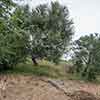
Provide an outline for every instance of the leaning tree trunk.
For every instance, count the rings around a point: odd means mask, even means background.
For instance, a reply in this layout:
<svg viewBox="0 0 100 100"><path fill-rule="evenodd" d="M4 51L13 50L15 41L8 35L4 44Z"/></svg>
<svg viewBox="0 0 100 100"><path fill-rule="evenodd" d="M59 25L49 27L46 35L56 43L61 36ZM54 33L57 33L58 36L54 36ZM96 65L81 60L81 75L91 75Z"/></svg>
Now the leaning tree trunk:
<svg viewBox="0 0 100 100"><path fill-rule="evenodd" d="M38 64L35 58L32 58L32 60L34 64L34 65L38 65Z"/></svg>

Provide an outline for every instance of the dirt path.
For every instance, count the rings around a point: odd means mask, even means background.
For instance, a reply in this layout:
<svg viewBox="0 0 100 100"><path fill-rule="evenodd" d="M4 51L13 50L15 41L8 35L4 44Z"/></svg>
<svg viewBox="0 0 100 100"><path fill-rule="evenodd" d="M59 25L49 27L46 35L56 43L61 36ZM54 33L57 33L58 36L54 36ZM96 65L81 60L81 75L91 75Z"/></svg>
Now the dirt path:
<svg viewBox="0 0 100 100"><path fill-rule="evenodd" d="M57 80L45 78L41 78L33 76L22 76L18 75L14 76L13 75L7 76L8 75L4 76L0 76L0 100L97 100L93 98L100 96L100 85L99 85L88 83L73 81L68 80L68 81ZM77 97L73 95L73 93L77 93L75 95L79 94L78 95L78 96L81 95L79 92L80 91L81 91L83 96L84 93L87 93L88 95L93 94L90 96L94 96L91 98L93 99L74 99ZM69 94L70 94L72 95L68 95ZM77 90L78 92L76 92ZM90 94L88 94L89 92ZM98 100L100 100L99 98ZM72 99L71 97L72 96Z"/></svg>

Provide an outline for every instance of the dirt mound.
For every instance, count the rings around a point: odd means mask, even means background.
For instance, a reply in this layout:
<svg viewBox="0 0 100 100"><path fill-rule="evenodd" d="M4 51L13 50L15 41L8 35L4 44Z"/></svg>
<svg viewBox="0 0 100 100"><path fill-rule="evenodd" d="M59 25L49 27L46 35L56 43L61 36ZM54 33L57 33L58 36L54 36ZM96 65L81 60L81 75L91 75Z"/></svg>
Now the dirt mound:
<svg viewBox="0 0 100 100"><path fill-rule="evenodd" d="M74 91L76 92L72 93L71 99L72 98L71 100L100 100L100 98L98 98L91 93L84 91Z"/></svg>
<svg viewBox="0 0 100 100"><path fill-rule="evenodd" d="M100 90L99 86L95 86L97 87L97 89L95 88L92 93L90 92L92 88L91 87L93 87L94 86L89 84L89 86L92 86L87 89L87 90L84 88L87 88L87 83L81 83L73 81L67 80L68 81L50 79L42 77L29 76L15 75L3 75L5 76L0 76L0 100L100 100L100 99L97 99L97 97L95 95L96 92L100 93L99 90ZM86 90L86 92L84 91ZM89 90L90 89L90 91Z"/></svg>

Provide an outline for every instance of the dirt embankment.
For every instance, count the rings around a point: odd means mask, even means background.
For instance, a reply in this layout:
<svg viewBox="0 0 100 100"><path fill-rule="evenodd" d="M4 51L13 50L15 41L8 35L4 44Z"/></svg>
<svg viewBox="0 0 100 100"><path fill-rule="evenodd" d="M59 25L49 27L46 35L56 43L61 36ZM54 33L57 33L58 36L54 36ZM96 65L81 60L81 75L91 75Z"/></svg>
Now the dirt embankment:
<svg viewBox="0 0 100 100"><path fill-rule="evenodd" d="M100 96L100 85L98 85L90 83L86 83L77 81L73 81L69 80L65 81L60 80L50 79L42 77L29 76L13 75L1 75L0 78L0 100L100 100L99 98Z"/></svg>

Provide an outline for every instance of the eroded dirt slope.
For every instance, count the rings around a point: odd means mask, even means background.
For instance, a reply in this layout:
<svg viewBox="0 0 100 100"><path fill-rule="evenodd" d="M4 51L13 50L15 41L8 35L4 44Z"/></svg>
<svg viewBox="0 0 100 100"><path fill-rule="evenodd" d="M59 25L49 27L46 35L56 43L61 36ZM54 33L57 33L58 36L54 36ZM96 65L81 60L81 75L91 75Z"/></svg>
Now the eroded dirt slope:
<svg viewBox="0 0 100 100"><path fill-rule="evenodd" d="M60 80L50 79L42 77L29 76L15 75L1 75L0 78L0 100L100 100L98 97L100 96L100 85L98 85L90 83L86 83L77 81L73 81L69 80L65 81Z"/></svg>

